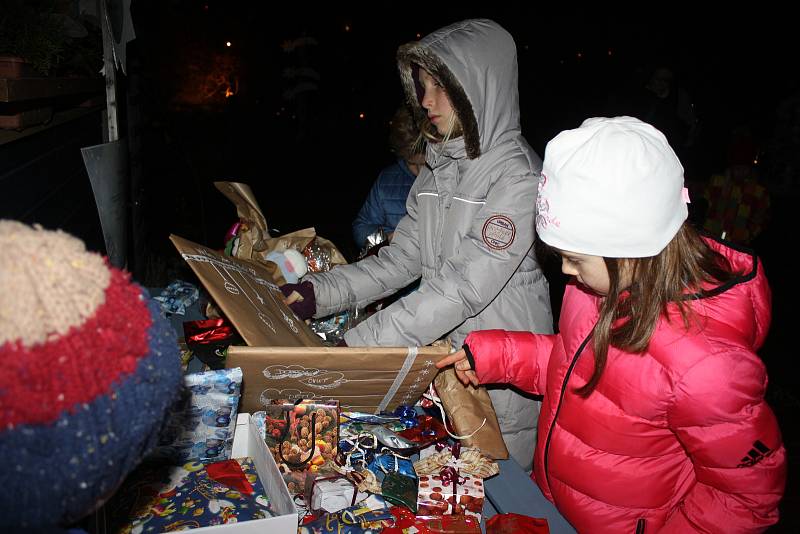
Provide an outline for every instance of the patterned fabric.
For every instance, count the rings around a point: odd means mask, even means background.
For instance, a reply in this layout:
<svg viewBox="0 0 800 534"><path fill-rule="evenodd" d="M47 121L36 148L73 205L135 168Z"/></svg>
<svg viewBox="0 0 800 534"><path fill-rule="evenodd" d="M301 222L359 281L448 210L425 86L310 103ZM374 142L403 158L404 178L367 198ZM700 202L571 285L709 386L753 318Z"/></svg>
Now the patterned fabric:
<svg viewBox="0 0 800 534"><path fill-rule="evenodd" d="M0 472L0 531L67 524L88 514L113 491L157 441L164 415L178 392L181 377L180 360L174 331L161 315L158 304L150 300L147 292L129 281L128 275L108 266L100 256L86 252L83 242L64 233L34 228L11 221L0 221L0 333L0 355L4 368L0 376L0 455L5 465Z"/></svg>

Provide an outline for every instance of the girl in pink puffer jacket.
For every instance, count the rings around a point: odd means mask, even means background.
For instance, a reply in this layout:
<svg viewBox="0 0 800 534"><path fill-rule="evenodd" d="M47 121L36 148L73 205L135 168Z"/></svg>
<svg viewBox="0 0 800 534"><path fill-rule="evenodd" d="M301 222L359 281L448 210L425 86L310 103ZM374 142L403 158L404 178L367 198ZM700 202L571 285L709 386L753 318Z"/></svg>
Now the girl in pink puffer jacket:
<svg viewBox="0 0 800 534"><path fill-rule="evenodd" d="M581 532L760 532L778 520L777 506L785 488L786 455L774 414L764 400L767 378L763 364L755 353L765 339L770 319L770 291L759 260L749 252L698 235L686 222L688 197L683 186L683 168L661 132L632 117L588 119L577 129L562 132L547 145L538 201L537 230L541 239L561 255L563 272L574 277L565 290L558 335L490 330L469 333L462 350L440 361L439 368L453 364L463 383L510 383L530 393L544 395L532 478L563 515Z"/></svg>

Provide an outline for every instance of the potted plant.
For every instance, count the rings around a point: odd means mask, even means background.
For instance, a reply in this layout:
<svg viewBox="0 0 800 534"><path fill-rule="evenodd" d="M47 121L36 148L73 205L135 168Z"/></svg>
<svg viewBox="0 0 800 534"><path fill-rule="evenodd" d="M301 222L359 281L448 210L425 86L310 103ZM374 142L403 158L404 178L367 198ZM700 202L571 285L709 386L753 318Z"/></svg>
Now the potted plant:
<svg viewBox="0 0 800 534"><path fill-rule="evenodd" d="M0 13L0 78L70 77L94 77L102 63L102 41L99 32L90 31L64 11L69 11L69 5L62 2L56 5L56 0L5 0L3 9ZM31 99L23 97L17 101L0 102L0 128L20 130L30 126L47 122L52 118L54 98ZM63 98L59 105L65 105Z"/></svg>
<svg viewBox="0 0 800 534"><path fill-rule="evenodd" d="M13 78L51 75L63 56L68 39L63 30L63 25L60 19L54 15L52 2L13 0L9 0L0 14L0 77Z"/></svg>

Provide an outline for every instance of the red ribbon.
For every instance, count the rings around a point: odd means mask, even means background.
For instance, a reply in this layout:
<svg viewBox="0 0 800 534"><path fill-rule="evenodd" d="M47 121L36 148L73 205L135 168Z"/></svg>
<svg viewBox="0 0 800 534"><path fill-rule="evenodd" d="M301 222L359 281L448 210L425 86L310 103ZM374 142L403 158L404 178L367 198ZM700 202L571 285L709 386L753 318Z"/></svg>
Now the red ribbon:
<svg viewBox="0 0 800 534"><path fill-rule="evenodd" d="M229 488L235 489L243 494L250 495L254 493L254 489L248 480L239 463L234 460L225 460L227 461L217 462L206 466L206 472L210 478Z"/></svg>
<svg viewBox="0 0 800 534"><path fill-rule="evenodd" d="M216 341L224 340L229 338L233 335L234 331L231 325L221 318L213 319L184 322L184 327L185 339L187 343L206 344Z"/></svg>

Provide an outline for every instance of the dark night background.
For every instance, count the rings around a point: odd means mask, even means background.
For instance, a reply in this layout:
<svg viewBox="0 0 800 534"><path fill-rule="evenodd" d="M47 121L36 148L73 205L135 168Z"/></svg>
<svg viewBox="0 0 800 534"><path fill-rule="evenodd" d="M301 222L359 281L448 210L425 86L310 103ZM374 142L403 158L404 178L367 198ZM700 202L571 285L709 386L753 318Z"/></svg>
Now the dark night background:
<svg viewBox="0 0 800 534"><path fill-rule="evenodd" d="M175 0L167 2L134 2L132 10L138 38L131 45L131 80L140 87L147 205L155 214L169 214L151 228L157 241L168 229L211 246L219 246L234 214L229 204L211 185L212 180L231 179L251 184L271 227L284 232L312 225L351 256L355 252L349 226L379 170L392 160L387 147L388 120L403 98L394 62L396 47L453 21L480 16L494 18L517 39L523 133L541 156L547 141L561 129L576 127L587 116L626 113L625 96L641 91L654 67L670 66L678 83L691 95L702 130L693 150L683 153L688 180L702 180L725 167L731 129L744 125L765 142L772 134L777 104L798 89L790 33L782 31L780 14L726 13L700 17L689 11L614 10L574 7L527 8L521 3L510 7L474 9L401 6L314 8L305 5L293 10L256 2ZM304 80L286 74L305 68L316 72L315 89L289 96ZM306 37L317 43L286 51L286 44ZM223 98L233 78L239 90L235 96Z"/></svg>
<svg viewBox="0 0 800 534"><path fill-rule="evenodd" d="M134 231L144 238L129 265L136 279L148 286L163 286L175 278L194 279L168 240L170 232L213 248L222 248L226 230L236 219L235 207L213 187L213 181L232 180L251 185L271 229L282 233L313 226L352 260L358 251L351 238L351 223L380 170L393 160L387 145L388 121L403 99L395 62L396 47L452 22L473 17L493 18L508 30L517 42L523 135L542 157L547 141L563 129L576 127L589 116L636 113L647 80L657 67L670 67L678 87L691 97L699 126L694 144L677 150L685 165L687 183L699 187L727 166L734 133L746 132L758 150L758 171L772 198L770 225L752 244L761 256L774 290L773 328L761 354L770 372L768 399L778 415L790 458L790 476L780 524L770 532L800 532L796 468L800 446L798 380L791 357L792 305L798 298L789 260L797 227L792 211L800 193L800 94L796 19L785 10L754 3L740 10L727 3L701 15L701 4L648 4L637 7L579 6L568 3L493 3L480 8L458 7L452 2L317 5L234 0L133 0L131 10L137 38L128 45L128 74L118 79L128 105L121 118L136 146L131 163L138 173L133 194L142 223ZM86 240L91 248L104 251L98 223L67 228ZM559 306L562 280L557 266L547 265L555 308ZM692 216L702 218L702 203L697 200Z"/></svg>

